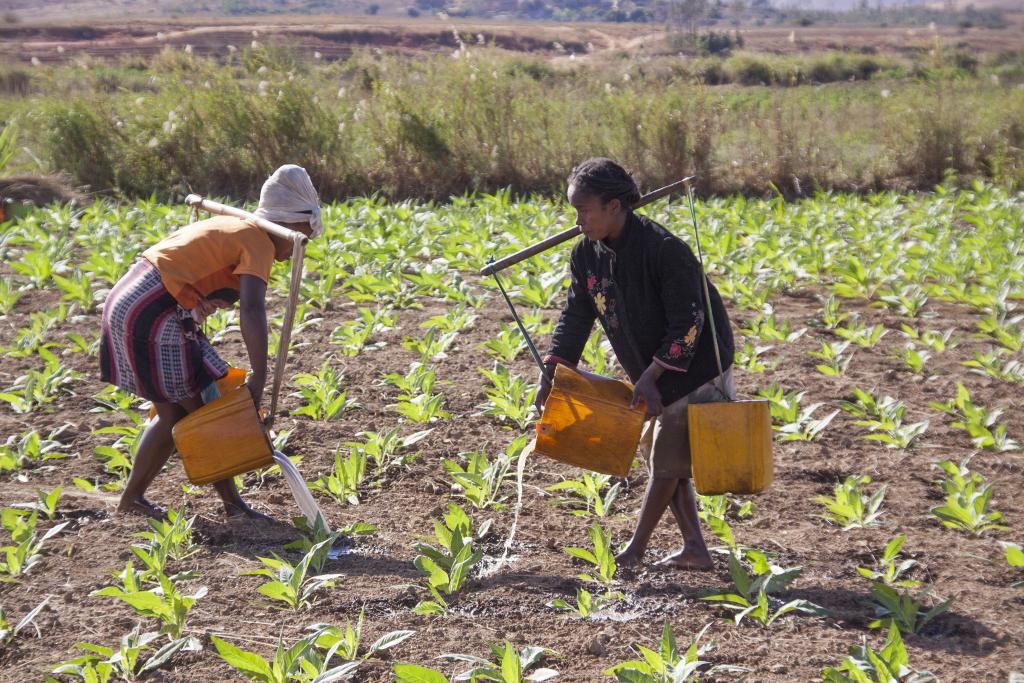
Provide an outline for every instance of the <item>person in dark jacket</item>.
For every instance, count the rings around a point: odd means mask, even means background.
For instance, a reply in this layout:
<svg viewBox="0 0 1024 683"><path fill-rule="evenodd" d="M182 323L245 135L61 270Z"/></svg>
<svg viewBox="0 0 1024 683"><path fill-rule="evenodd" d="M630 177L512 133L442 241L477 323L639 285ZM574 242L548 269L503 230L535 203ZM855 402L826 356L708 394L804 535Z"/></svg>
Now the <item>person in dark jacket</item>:
<svg viewBox="0 0 1024 683"><path fill-rule="evenodd" d="M658 562L676 567L705 570L713 565L700 530L695 495L691 480L687 405L735 395L732 379L734 343L727 314L715 286L708 284L723 373L719 374L701 281L701 266L689 247L665 228L631 210L640 197L636 183L622 167L607 158L594 158L581 163L569 176L568 198L585 239L578 240L570 255L571 282L565 307L555 328L549 353L544 360L549 377L558 363L576 367L595 320L599 320L619 362L634 384L633 407L645 403L649 418L641 442L641 450L649 460L650 478L633 537L615 559L621 566L641 563L650 536L666 509L670 507L683 536L683 548ZM541 376L536 406L541 410L551 388L547 377Z"/></svg>

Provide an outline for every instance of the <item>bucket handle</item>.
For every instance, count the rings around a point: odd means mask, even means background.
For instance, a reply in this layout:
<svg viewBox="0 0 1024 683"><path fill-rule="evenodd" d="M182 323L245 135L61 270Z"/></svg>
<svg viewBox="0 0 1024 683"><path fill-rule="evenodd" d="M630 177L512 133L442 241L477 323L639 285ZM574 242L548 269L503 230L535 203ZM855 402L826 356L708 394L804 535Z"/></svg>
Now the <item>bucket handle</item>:
<svg viewBox="0 0 1024 683"><path fill-rule="evenodd" d="M703 258L694 204L694 193L692 184L687 182L687 199L695 236L703 288L703 298L706 306L708 319L710 323L715 358L718 371L718 383L717 390L727 403L735 400L726 393L724 373L722 365L716 327L711 302L707 276L704 270Z"/></svg>

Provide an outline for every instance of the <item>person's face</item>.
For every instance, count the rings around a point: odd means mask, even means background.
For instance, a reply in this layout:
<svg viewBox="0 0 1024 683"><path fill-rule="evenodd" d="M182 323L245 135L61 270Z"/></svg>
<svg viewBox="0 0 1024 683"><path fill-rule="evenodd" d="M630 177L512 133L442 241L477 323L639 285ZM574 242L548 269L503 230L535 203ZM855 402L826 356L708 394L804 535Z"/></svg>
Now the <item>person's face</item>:
<svg viewBox="0 0 1024 683"><path fill-rule="evenodd" d="M620 212L621 204L617 198L604 204L597 195L585 192L574 183L569 185L568 194L568 200L577 213L576 223L580 228L585 237L593 241L599 241L608 237L621 222Z"/></svg>
<svg viewBox="0 0 1024 683"><path fill-rule="evenodd" d="M294 248L294 244L291 240L287 240L274 235L270 235L275 245L275 260L282 261L288 260L291 256ZM308 221L304 223L288 223L285 227L302 233L308 237L312 235L312 227Z"/></svg>

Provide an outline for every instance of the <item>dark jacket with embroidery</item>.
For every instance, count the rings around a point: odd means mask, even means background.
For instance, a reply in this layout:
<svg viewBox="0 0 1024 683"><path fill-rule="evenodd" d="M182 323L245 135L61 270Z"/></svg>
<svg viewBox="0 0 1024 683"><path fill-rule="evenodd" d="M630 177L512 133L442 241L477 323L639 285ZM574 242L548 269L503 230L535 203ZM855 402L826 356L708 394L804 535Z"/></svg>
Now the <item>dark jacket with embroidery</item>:
<svg viewBox="0 0 1024 683"><path fill-rule="evenodd" d="M544 361L556 361L575 366L579 361L595 319L599 319L620 363L634 383L653 360L666 368L658 382L664 405L674 402L718 375L710 327L707 323L700 277L700 265L691 249L681 240L654 221L631 213L627 219L621 242L614 252L603 243L582 239L573 248L570 259L571 283L566 304L555 328L549 353ZM708 281L723 370L733 365L734 343L727 313L716 288Z"/></svg>

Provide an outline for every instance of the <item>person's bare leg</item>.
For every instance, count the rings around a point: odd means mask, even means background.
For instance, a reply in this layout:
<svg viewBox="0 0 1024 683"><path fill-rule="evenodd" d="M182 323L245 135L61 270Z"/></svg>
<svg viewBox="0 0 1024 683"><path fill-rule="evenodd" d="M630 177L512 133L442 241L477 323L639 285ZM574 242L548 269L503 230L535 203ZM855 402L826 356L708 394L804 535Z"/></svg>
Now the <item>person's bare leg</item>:
<svg viewBox="0 0 1024 683"><path fill-rule="evenodd" d="M660 560L657 564L681 568L706 571L713 568L713 562L702 535L697 512L696 495L690 478L680 480L670 502L670 506L683 536L684 544L679 551Z"/></svg>
<svg viewBox="0 0 1024 683"><path fill-rule="evenodd" d="M639 515L637 525L632 537L625 549L615 557L618 566L627 566L634 565L640 562L652 533L670 502L679 482L679 479L673 479L651 477L649 481Z"/></svg>
<svg viewBox="0 0 1024 683"><path fill-rule="evenodd" d="M129 478L118 505L117 512L140 514L156 517L162 517L164 511L143 496L153 480L162 469L174 449L172 430L175 423L186 414L185 410L177 404L169 403L153 403L158 417L147 427L140 440L135 459Z"/></svg>
<svg viewBox="0 0 1024 683"><path fill-rule="evenodd" d="M229 478L214 483L214 487L221 498L224 506L225 514L229 518L237 517L244 515L254 519L267 520L272 520L273 518L257 511L252 508L242 499L233 479Z"/></svg>

